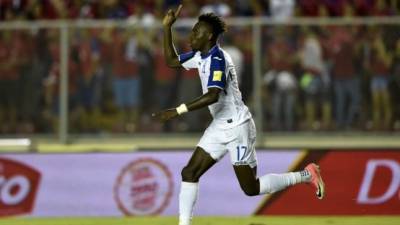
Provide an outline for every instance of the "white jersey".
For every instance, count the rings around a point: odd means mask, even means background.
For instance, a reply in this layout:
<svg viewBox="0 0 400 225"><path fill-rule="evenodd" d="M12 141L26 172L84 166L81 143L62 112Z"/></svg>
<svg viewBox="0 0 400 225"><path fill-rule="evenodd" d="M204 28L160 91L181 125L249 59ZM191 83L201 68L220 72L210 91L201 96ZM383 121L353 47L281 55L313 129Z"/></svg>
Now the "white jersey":
<svg viewBox="0 0 400 225"><path fill-rule="evenodd" d="M194 51L179 55L179 60L182 66L187 70L197 68L198 70L202 86L203 93L207 93L209 88L213 87L221 89L219 99L216 103L209 105L209 109L212 116L214 125L223 129L228 129L239 125L251 118L251 114L247 106L243 103L241 93L239 89L235 67L229 54L217 45L210 49L209 53L203 56L200 51L195 52Z"/></svg>

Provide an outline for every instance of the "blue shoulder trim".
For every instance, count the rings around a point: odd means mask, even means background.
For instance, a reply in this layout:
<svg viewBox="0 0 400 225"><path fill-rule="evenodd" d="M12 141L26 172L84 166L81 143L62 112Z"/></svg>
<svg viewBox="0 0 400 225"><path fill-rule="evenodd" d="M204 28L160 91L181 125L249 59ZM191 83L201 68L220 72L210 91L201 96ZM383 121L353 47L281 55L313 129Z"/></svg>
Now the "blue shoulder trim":
<svg viewBox="0 0 400 225"><path fill-rule="evenodd" d="M187 61L194 57L195 53L194 51L189 51L191 52L184 53L179 55L178 58L180 63L182 64Z"/></svg>
<svg viewBox="0 0 400 225"><path fill-rule="evenodd" d="M219 88L224 89L226 85L226 71L225 73L226 65L225 58L223 53L219 48L216 52L215 50L211 55L210 73L209 76L207 87L216 86L221 87Z"/></svg>

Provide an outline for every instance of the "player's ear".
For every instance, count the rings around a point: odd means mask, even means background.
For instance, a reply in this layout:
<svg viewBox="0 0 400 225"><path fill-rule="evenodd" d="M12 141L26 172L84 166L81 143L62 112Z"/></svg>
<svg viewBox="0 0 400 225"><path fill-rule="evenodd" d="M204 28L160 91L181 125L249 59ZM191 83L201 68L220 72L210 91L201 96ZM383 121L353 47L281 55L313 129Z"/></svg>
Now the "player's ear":
<svg viewBox="0 0 400 225"><path fill-rule="evenodd" d="M208 36L208 40L211 41L213 37L213 34L211 32Z"/></svg>

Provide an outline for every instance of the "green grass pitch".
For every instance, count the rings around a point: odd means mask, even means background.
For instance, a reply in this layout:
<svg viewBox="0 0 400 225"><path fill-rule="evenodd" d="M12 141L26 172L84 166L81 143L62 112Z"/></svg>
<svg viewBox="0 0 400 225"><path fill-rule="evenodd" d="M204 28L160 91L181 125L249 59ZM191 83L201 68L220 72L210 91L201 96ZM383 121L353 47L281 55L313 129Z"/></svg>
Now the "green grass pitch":
<svg viewBox="0 0 400 225"><path fill-rule="evenodd" d="M192 225L400 225L400 216L338 216L334 217L330 216L312 216L268 216L264 217L195 217ZM26 218L0 219L0 225L178 225L177 217L140 217L118 218L106 217L108 218L98 217L92 218Z"/></svg>

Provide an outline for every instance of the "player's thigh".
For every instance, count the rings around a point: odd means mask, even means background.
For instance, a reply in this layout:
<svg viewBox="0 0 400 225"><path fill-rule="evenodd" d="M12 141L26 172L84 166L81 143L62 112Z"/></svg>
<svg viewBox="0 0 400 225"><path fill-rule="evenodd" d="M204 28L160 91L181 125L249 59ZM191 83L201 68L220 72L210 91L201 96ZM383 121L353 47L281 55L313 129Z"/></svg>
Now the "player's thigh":
<svg viewBox="0 0 400 225"><path fill-rule="evenodd" d="M200 147L197 147L191 157L187 165L183 168L182 173L182 179L185 181L190 181L195 182L210 168L214 165L217 161L210 156L210 154Z"/></svg>
<svg viewBox="0 0 400 225"><path fill-rule="evenodd" d="M229 151L232 164L235 166L243 165L247 165L253 168L257 166L257 160L255 148L256 136L256 129L253 120L250 120L234 128L229 132L233 132L235 137L232 141L228 143L227 147Z"/></svg>
<svg viewBox="0 0 400 225"><path fill-rule="evenodd" d="M226 143L226 135L225 131L217 128L212 125L210 125L206 130L197 145L199 147L209 154L215 161L219 161L227 152L228 151Z"/></svg>
<svg viewBox="0 0 400 225"><path fill-rule="evenodd" d="M249 119L249 121L239 126L235 130L236 134L236 138L228 145L232 163L237 178L242 189L247 195L252 196L259 194L259 185L257 181L257 162L255 148L256 133L255 132L255 126L253 121Z"/></svg>

